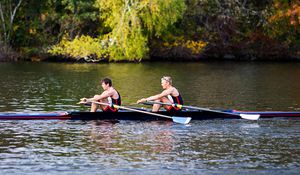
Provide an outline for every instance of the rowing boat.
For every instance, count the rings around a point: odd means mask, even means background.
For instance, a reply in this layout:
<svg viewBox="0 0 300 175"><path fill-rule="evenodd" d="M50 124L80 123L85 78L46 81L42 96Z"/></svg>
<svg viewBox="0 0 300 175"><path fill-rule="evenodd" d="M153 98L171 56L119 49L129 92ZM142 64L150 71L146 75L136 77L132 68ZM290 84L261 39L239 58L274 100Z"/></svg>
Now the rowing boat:
<svg viewBox="0 0 300 175"><path fill-rule="evenodd" d="M116 113L102 112L84 112L80 111L64 112L32 112L28 113L10 112L0 112L0 120L138 120L142 121L165 120L171 120L168 118L163 118L158 116L145 114L127 110L120 110ZM300 118L300 111L250 111L228 110L218 110L225 113L217 113L209 111L193 110L183 110L180 112L171 113L164 111L160 111L159 114L170 116L175 116L190 117L194 120L222 119L241 119L237 114L259 114L261 118ZM147 110L138 108L136 109L140 110L149 111Z"/></svg>

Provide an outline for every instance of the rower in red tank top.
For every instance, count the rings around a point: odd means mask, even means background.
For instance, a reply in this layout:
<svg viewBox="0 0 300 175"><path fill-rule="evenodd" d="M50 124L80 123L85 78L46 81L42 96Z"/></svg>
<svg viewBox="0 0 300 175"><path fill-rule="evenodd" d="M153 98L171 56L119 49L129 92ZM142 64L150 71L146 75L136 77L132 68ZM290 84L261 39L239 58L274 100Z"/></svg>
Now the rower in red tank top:
<svg viewBox="0 0 300 175"><path fill-rule="evenodd" d="M112 86L112 82L109 78L105 78L101 80L101 85L104 91L99 95L96 95L92 98L83 98L82 97L81 102L85 103L86 102L98 101L99 102L112 104L121 105L121 97L117 90ZM103 111L104 112L117 112L118 110L118 109L113 107L113 106L100 105L93 103L92 103L90 112L96 112L98 108L99 105Z"/></svg>
<svg viewBox="0 0 300 175"><path fill-rule="evenodd" d="M150 101L160 102L167 103L178 104L183 105L183 100L178 90L173 86L172 85L172 78L168 76L165 76L161 78L161 85L164 90L163 89L162 93L152 96L151 96L147 98L143 98L137 101L137 103L140 103ZM168 111L179 111L182 109L175 106L165 105L163 107ZM160 111L159 110L161 106L160 104L154 104L152 110L154 112Z"/></svg>

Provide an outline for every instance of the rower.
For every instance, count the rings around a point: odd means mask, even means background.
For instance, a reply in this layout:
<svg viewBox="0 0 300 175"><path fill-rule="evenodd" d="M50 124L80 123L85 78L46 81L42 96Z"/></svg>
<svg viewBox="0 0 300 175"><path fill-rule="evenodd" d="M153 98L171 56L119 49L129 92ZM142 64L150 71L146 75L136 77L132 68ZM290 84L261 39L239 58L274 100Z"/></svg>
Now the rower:
<svg viewBox="0 0 300 175"><path fill-rule="evenodd" d="M169 76L163 76L161 79L161 85L164 90L159 94L138 100L137 103L141 103L149 101L161 102L166 103L177 104L182 105L183 103L182 97L181 96L179 92L172 84L172 78ZM167 111L172 112L180 111L181 109L175 105L169 106L171 105L165 105L163 106ZM155 112L159 111L159 110L161 106L160 104L153 104L152 111Z"/></svg>
<svg viewBox="0 0 300 175"><path fill-rule="evenodd" d="M84 103L96 101L99 102L112 104L111 106L101 105L95 104L97 103L92 103L90 112L96 112L98 108L99 105L103 111L104 112L116 112L119 110L116 108L114 108L113 104L120 105L121 105L121 97L117 90L112 86L112 80L108 78L105 78L101 80L101 85L104 91L99 95L96 95L92 98L83 98L81 99L81 103Z"/></svg>

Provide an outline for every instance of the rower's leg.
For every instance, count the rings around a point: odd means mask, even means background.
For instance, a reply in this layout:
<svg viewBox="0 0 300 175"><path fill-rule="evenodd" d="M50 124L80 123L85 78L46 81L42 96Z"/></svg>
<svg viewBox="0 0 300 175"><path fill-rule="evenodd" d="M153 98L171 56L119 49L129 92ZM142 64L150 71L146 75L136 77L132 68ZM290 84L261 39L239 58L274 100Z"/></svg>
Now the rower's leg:
<svg viewBox="0 0 300 175"><path fill-rule="evenodd" d="M98 108L99 105L94 103L92 103L91 106L90 112L96 112ZM96 99L99 98L99 95L96 95L92 98Z"/></svg>
<svg viewBox="0 0 300 175"><path fill-rule="evenodd" d="M109 103L107 99L103 99L99 101L102 103ZM100 106L102 110L103 112L106 107L107 109L107 106L105 105L100 105Z"/></svg>
<svg viewBox="0 0 300 175"><path fill-rule="evenodd" d="M169 103L171 104L174 102L172 102L167 98L165 97L161 99L161 102L165 103ZM164 105L163 107L167 110L172 106L169 105Z"/></svg>
<svg viewBox="0 0 300 175"><path fill-rule="evenodd" d="M158 112L161 106L160 104L153 104L152 111L153 112ZM159 100L155 100L155 102L161 102L160 98Z"/></svg>
<svg viewBox="0 0 300 175"><path fill-rule="evenodd" d="M98 104L92 103L91 106L90 112L96 112L98 108Z"/></svg>

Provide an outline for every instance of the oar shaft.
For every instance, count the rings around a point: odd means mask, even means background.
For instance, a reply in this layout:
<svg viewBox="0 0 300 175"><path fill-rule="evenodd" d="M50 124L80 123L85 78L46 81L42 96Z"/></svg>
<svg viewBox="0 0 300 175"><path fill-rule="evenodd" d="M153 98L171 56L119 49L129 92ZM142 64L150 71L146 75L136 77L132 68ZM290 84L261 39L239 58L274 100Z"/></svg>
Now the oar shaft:
<svg viewBox="0 0 300 175"><path fill-rule="evenodd" d="M181 108L186 108L200 110L212 112L227 114L233 115L237 115L239 114L235 114L227 112L212 110L208 108L203 108L191 106L187 106L179 104L175 104L160 102L148 101L150 102L146 102L147 105L147 103L152 104L157 104L166 105L173 106L177 106Z"/></svg>
<svg viewBox="0 0 300 175"><path fill-rule="evenodd" d="M227 112L216 110L212 110L208 108L203 108L191 106L187 106L179 104L175 104L160 102L151 101L144 103L147 104L158 104L165 105L176 106L180 108L186 108L199 110L211 112L222 114L238 116L245 119L252 120L258 120L260 116L260 115L256 114L258 115L246 114L237 114L229 112Z"/></svg>
<svg viewBox="0 0 300 175"><path fill-rule="evenodd" d="M114 107L127 110L131 111L138 112L150 115L153 115L166 118L172 119L173 118L169 116L156 113L149 112L141 110L137 110L137 109L130 108L123 106L121 106L113 104ZM107 106L111 106L111 105L107 103L97 102L92 102L94 103Z"/></svg>

